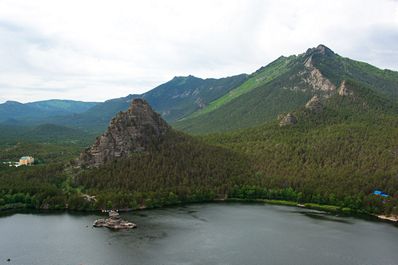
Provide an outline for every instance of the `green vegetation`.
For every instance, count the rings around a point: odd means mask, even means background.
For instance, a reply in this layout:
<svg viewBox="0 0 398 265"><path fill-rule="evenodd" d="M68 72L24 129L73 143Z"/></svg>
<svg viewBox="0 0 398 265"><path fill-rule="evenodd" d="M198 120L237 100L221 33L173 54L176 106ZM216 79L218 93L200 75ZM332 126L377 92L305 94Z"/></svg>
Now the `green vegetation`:
<svg viewBox="0 0 398 265"><path fill-rule="evenodd" d="M66 177L63 171L63 166L58 164L51 165L41 165L29 167L9 168L0 168L0 209L19 208L40 208L61 209L65 209L65 196L61 188L62 183L65 181Z"/></svg>
<svg viewBox="0 0 398 265"><path fill-rule="evenodd" d="M243 157L223 148L208 145L199 140L183 134L171 131L166 137L163 142L146 153L134 155L128 159L116 161L97 169L96 168L85 170L78 175L75 180L77 185L83 189L86 193L97 196L97 208L107 208L111 207L122 208L153 207L180 202L205 201L225 196L233 185L247 183L252 176L250 166Z"/></svg>
<svg viewBox="0 0 398 265"><path fill-rule="evenodd" d="M277 77L285 73L289 70L290 64L296 56L291 56L287 58L282 56L276 60L265 67L261 68L251 75L250 74L249 79L239 86L235 88L228 93L221 97L213 101L206 107L197 111L186 117L182 120L193 118L210 112L216 109L238 97L243 95L260 86L268 83Z"/></svg>
<svg viewBox="0 0 398 265"><path fill-rule="evenodd" d="M397 214L398 182L397 174L398 170L398 122L396 105L364 87L356 87L354 82L349 81L347 85L354 91L354 95L350 97L335 96L327 100L324 110L320 113L314 113L303 108L295 113L298 118L298 122L295 126L281 127L275 122L258 127L234 132L209 135L202 138L210 144L221 146L246 156L250 160L258 179L255 187L266 187L274 189L284 189L291 188L302 195L298 197L293 196L293 201L335 205L341 208L349 208L355 211L364 210L370 212L392 212ZM384 202L371 194L373 189L382 189L393 197ZM254 192L255 198L259 198L258 192ZM292 199L282 196L278 199ZM275 199L273 195L266 199ZM237 196L246 198L251 196Z"/></svg>
<svg viewBox="0 0 398 265"><path fill-rule="evenodd" d="M311 52L295 56L281 58L252 74L247 81L224 96L212 102L205 108L196 112L173 124L174 128L194 134L202 134L220 132L227 132L233 130L252 127L275 120L279 114L293 111L303 106L315 94L322 96L328 93L321 90L314 90L309 83L310 75L304 64L310 58L313 65L321 72L323 77L328 79L337 87L345 80L353 80L361 86L368 87L371 91L387 97L398 103L397 87L398 81L398 73L390 70L382 70L364 63L341 57L329 50L324 54Z"/></svg>
<svg viewBox="0 0 398 265"><path fill-rule="evenodd" d="M210 103L228 92L245 81L248 75L242 74L240 75L217 79L211 78L203 79L192 76L182 77L176 77L169 81L145 93L138 95L129 95L125 97L108 100L102 103L79 102L60 100L56 100L42 101L24 104L16 102L9 102L4 104L0 104L0 122L4 122L8 125L13 125L36 126L40 124L47 123L54 124L72 128L76 128L86 132L99 134L104 130L111 120L118 112L126 110L129 106L134 98L143 98L150 103L155 110L162 115L162 117L168 121L174 121L186 116Z"/></svg>
<svg viewBox="0 0 398 265"><path fill-rule="evenodd" d="M45 101L40 101L28 103L23 104L18 102L12 101L8 101L0 105L0 123L4 122L8 124L16 125L20 124L31 125L45 122L47 118L56 116L69 115L74 114L81 113L86 111L98 103L92 102L86 102L67 100L47 100Z"/></svg>
<svg viewBox="0 0 398 265"><path fill-rule="evenodd" d="M11 161L18 161L19 158L24 155L29 155L34 157L37 163L47 163L64 161L68 161L77 157L83 148L89 145L95 138L95 136L83 132L79 130L50 124L44 124L36 127L10 126L2 125L0 127L0 162Z"/></svg>
<svg viewBox="0 0 398 265"><path fill-rule="evenodd" d="M187 116L196 111L201 109L224 95L238 86L247 79L247 75L242 74L240 75L217 79L211 78L207 79L203 79L192 76L184 77L176 77L170 81L157 87L149 92L145 93L142 97L149 102L152 107L159 113L161 113L163 118L168 122L172 122Z"/></svg>
<svg viewBox="0 0 398 265"><path fill-rule="evenodd" d="M185 202L194 202L218 200L239 200L291 205L303 204L305 207L332 212L347 213L371 213L398 214L398 104L394 95L398 82L397 73L378 69L366 64L350 60L328 52L312 56L312 62L336 87L345 79L347 92L345 96L313 90L303 81L304 61L308 58L308 54L279 59L250 76L245 82L234 87L235 81L227 80L209 80L204 87L203 80L192 77L179 77L151 92L157 109L170 110L170 120L193 112L191 117L175 123L176 127L194 133L216 133L193 137L173 130L145 152L133 154L129 157L111 162L99 168L76 169L67 162L78 156L79 152L93 140L93 136L82 131L49 125L33 128L16 130L5 127L1 131L0 160L15 159L24 154L40 158L43 163L33 167L11 168L0 166L0 209L27 207L32 208L64 208L86 210L105 208L129 208L154 207ZM198 88L201 99L214 102L196 113L197 107L190 107L197 98L191 96L193 87ZM280 127L276 116L290 112L296 116L298 121L295 125ZM127 102L126 97L94 107L91 112L111 105L107 115ZM319 95L321 107L319 111L310 110L304 107L306 102L315 95ZM165 91L171 91L171 95L187 95L185 102L182 97L168 103L162 102ZM382 190L392 196L385 198L371 194L374 189ZM217 93L205 94L217 83L223 88ZM76 119L76 124L84 125L85 119ZM111 118L104 115L97 125ZM20 139L31 139L31 143L24 143ZM96 196L90 201L84 195ZM98 110L98 115L105 113Z"/></svg>

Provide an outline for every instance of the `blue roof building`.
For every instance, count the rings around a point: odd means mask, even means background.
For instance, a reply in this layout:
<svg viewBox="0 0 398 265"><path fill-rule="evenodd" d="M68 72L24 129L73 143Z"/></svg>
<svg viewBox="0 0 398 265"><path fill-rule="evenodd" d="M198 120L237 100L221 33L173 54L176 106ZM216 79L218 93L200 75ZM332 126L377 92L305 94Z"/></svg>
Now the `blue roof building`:
<svg viewBox="0 0 398 265"><path fill-rule="evenodd" d="M376 195L384 197L389 197L389 195L380 190L375 190L374 189L373 194Z"/></svg>

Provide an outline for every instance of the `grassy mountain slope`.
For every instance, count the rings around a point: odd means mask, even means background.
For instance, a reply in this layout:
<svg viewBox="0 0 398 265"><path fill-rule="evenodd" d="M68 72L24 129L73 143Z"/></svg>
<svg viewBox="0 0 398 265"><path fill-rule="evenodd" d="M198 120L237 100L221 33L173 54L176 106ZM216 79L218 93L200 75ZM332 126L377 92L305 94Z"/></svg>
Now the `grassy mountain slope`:
<svg viewBox="0 0 398 265"><path fill-rule="evenodd" d="M197 111L186 117L183 119L187 119L199 116L210 112L214 110L240 96L249 92L255 88L268 83L277 77L289 70L290 63L294 60L295 56L291 56L287 58L282 56L276 60L265 67L261 68L251 75L249 76L248 80L239 86L235 88L223 96L213 101L206 107Z"/></svg>
<svg viewBox="0 0 398 265"><path fill-rule="evenodd" d="M251 76L245 83L214 102L210 103L208 107L194 113L186 118L175 123L173 127L192 133L204 133L224 131L255 126L275 119L278 114L291 111L303 105L314 95L334 95L342 81L346 79L352 79L398 101L395 95L398 85L398 73L387 70L381 70L367 64L344 58L336 54L325 46L320 45L316 48L310 49L305 53L298 56L293 56L286 58L281 58L258 71L268 78L265 83L255 83L257 72ZM228 96L240 91L245 84L255 84L245 93L237 93L239 95L228 100ZM287 62L281 68L274 65L280 66L283 61Z"/></svg>

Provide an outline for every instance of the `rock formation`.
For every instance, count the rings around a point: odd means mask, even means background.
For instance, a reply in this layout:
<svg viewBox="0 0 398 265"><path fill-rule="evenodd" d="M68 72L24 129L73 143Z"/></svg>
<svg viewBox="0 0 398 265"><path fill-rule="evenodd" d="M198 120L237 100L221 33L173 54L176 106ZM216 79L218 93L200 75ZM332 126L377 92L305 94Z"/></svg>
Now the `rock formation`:
<svg viewBox="0 0 398 265"><path fill-rule="evenodd" d="M322 102L321 102L320 98L316 95L315 95L306 103L305 108L315 112L321 112L323 108Z"/></svg>
<svg viewBox="0 0 398 265"><path fill-rule="evenodd" d="M343 80L338 90L338 94L341 96L348 96L353 95L353 91L347 87L346 82L347 81Z"/></svg>
<svg viewBox="0 0 398 265"><path fill-rule="evenodd" d="M335 85L328 79L323 76L319 69L314 66L313 60L313 56L317 56L321 55L322 56L334 54L330 49L322 45L317 46L319 47L307 50L306 54L307 58L304 63L304 65L307 71L305 73L303 79L307 84L311 86L313 90L317 91L318 90L326 92L335 91L336 89Z"/></svg>
<svg viewBox="0 0 398 265"><path fill-rule="evenodd" d="M109 218L105 219L100 219L96 220L93 224L93 227L106 227L112 229L130 229L135 228L138 226L135 224L121 219L121 218L118 212L112 210L110 211L109 212Z"/></svg>
<svg viewBox="0 0 398 265"><path fill-rule="evenodd" d="M101 136L97 138L95 144L83 152L80 156L79 164L87 166L99 166L115 159L126 157L135 152L141 152L146 151L148 147L160 141L162 137L170 130L170 126L155 112L152 109L146 101L142 99L134 99L129 109L125 112L120 112L117 116L112 119L105 133Z"/></svg>
<svg viewBox="0 0 398 265"><path fill-rule="evenodd" d="M293 114L289 113L286 116L282 117L279 124L281 127L291 125L293 125L297 123L297 119Z"/></svg>

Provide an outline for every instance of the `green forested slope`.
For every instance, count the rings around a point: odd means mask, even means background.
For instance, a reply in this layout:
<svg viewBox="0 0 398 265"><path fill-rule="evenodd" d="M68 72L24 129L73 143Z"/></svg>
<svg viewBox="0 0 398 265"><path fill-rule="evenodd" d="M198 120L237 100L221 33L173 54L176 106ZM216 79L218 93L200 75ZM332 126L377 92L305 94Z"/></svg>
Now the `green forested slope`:
<svg viewBox="0 0 398 265"><path fill-rule="evenodd" d="M225 132L193 137L173 130L157 144L147 150L93 169L75 168L75 164L63 166L54 164L20 169L0 168L0 207L20 203L34 207L64 208L66 204L71 209L125 208L149 207L188 201L200 201L224 198L261 199L283 199L301 203L313 203L337 205L340 209L348 207L354 210L375 213L398 214L398 107L394 94L396 72L379 70L368 65L343 58L322 47L292 58L287 64L278 64L287 59L282 57L275 68L274 77L256 87L239 87L240 94L209 112L181 121L181 128L194 132L224 131ZM288 112L297 118L297 124L280 126L277 116ZM315 95L319 98L318 108L312 109L304 106ZM374 189L380 189L391 195L387 200L371 194ZM87 202L82 194L96 195L96 201ZM70 158L75 148L57 160ZM323 80L322 76L330 79L330 84ZM314 88L314 83L324 90ZM263 69L256 74L261 75ZM252 127L237 130L242 127Z"/></svg>
<svg viewBox="0 0 398 265"><path fill-rule="evenodd" d="M275 119L281 113L288 112L302 106L314 95L331 95L335 94L342 81L347 79L351 79L397 101L398 79L398 73L390 70L381 70L368 64L341 57L326 47L321 45L316 48L309 49L306 53L279 59L250 76L248 80L239 87L231 91L225 96L211 103L208 107L194 113L186 118L174 123L175 128L192 133L203 133L227 131L256 126ZM263 74L265 82L256 82L257 75ZM330 82L329 87L324 85ZM241 89L246 93L240 93ZM237 95L233 97L229 95Z"/></svg>
<svg viewBox="0 0 398 265"><path fill-rule="evenodd" d="M347 85L354 94L350 96L342 96L336 95L323 101L324 109L320 112L316 112L303 108L293 112L297 117L298 121L296 125L280 127L277 121L259 127L232 132L215 134L204 137L208 143L218 145L244 155L251 161L258 178L260 187L279 189L284 188L292 188L296 191L301 192L307 201L330 204L339 204L353 208L369 207L366 209L389 207L390 210L397 206L398 192L398 111L397 104L370 89L352 81L348 81ZM375 206L374 197L371 192L376 189L382 189L394 197L389 202Z"/></svg>
<svg viewBox="0 0 398 265"><path fill-rule="evenodd" d="M161 144L144 153L138 153L126 159L118 160L99 168L87 169L80 173L75 180L77 185L83 187L85 191L98 197L97 207L106 208L108 201L115 207L131 207L135 208L141 205L153 206L180 201L193 201L210 200L216 198L223 198L231 189L235 185L241 185L250 183L251 173L251 168L246 159L242 156L224 148L212 146L192 137L172 130L166 135Z"/></svg>

